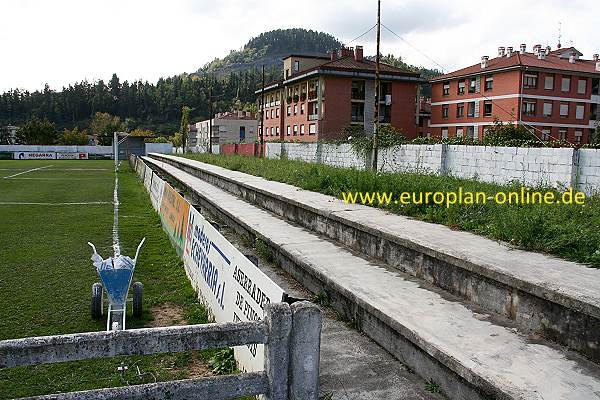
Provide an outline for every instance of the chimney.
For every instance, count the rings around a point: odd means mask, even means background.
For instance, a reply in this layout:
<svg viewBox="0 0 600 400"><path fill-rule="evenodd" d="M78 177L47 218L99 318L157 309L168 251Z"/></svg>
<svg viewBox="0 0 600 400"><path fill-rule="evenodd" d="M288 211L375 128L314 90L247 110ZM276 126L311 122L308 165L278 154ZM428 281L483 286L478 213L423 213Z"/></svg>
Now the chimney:
<svg viewBox="0 0 600 400"><path fill-rule="evenodd" d="M596 61L596 65L595 70L600 72L600 61Z"/></svg>
<svg viewBox="0 0 600 400"><path fill-rule="evenodd" d="M489 58L488 56L482 56L481 59L481 68L484 69L488 66L487 65Z"/></svg>
<svg viewBox="0 0 600 400"><path fill-rule="evenodd" d="M521 44L520 47L520 54L524 54L526 51L526 44Z"/></svg>
<svg viewBox="0 0 600 400"><path fill-rule="evenodd" d="M593 60L596 62L598 62L600 59L600 58L599 54L594 54L593 56Z"/></svg>
<svg viewBox="0 0 600 400"><path fill-rule="evenodd" d="M543 60L546 58L546 50L541 48L540 48L538 52L538 59Z"/></svg>
<svg viewBox="0 0 600 400"><path fill-rule="evenodd" d="M498 48L498 57L503 57L505 54L505 47L501 47L503 46L499 47Z"/></svg>
<svg viewBox="0 0 600 400"><path fill-rule="evenodd" d="M546 54L549 54L551 51L551 46L549 45L547 46L546 47Z"/></svg>
<svg viewBox="0 0 600 400"><path fill-rule="evenodd" d="M339 58L350 57L354 57L354 49L351 47L348 48L344 46L342 46L341 51L341 57Z"/></svg>
<svg viewBox="0 0 600 400"><path fill-rule="evenodd" d="M359 62L362 62L363 60L363 47L361 46L356 46L355 51L355 60Z"/></svg>
<svg viewBox="0 0 600 400"><path fill-rule="evenodd" d="M541 51L541 46L540 44L536 44L533 48L534 55L539 55L540 49Z"/></svg>
<svg viewBox="0 0 600 400"><path fill-rule="evenodd" d="M569 58L569 63L575 64L574 63L576 62L576 58L574 54L571 54Z"/></svg>
<svg viewBox="0 0 600 400"><path fill-rule="evenodd" d="M507 57L511 57L513 52L513 47L507 47L507 51L506 55Z"/></svg>
<svg viewBox="0 0 600 400"><path fill-rule="evenodd" d="M338 55L338 50L333 50L330 55L331 61L335 61L339 58Z"/></svg>

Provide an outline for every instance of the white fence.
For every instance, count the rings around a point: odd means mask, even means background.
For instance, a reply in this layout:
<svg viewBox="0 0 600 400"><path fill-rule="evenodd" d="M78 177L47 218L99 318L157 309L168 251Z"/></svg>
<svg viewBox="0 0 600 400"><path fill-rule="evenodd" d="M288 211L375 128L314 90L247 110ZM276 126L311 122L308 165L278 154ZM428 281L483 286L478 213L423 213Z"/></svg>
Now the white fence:
<svg viewBox="0 0 600 400"><path fill-rule="evenodd" d="M383 172L408 172L438 174L502 184L518 181L530 186L544 185L559 188L572 186L589 194L600 192L600 149L546 148L502 147L451 145L416 145L408 144L379 150L378 161L379 170ZM349 144L303 143L266 143L266 158L283 158L328 164L334 166L360 169L364 169L368 161L367 157L356 153Z"/></svg>

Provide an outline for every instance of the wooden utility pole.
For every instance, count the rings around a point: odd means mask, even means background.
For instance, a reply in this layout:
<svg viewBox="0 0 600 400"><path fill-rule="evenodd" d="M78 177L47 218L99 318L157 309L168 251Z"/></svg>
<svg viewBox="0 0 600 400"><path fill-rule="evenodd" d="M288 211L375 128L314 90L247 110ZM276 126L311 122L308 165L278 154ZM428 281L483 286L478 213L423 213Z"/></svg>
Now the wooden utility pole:
<svg viewBox="0 0 600 400"><path fill-rule="evenodd" d="M265 98L264 94L265 90L265 67L263 64L262 69L262 77L261 98L260 121L260 142L259 157L262 158L264 157L264 128L263 124L264 118Z"/></svg>
<svg viewBox="0 0 600 400"><path fill-rule="evenodd" d="M381 0L378 0L377 23L377 34L376 57L376 71L375 94L375 115L373 139L372 166L373 171L377 171L378 167L377 163L378 153L378 138L380 118L380 44L381 20L380 9L381 11Z"/></svg>
<svg viewBox="0 0 600 400"><path fill-rule="evenodd" d="M209 100L209 126L208 139L209 137L208 146L208 153L212 155L212 123L213 113L212 102L213 104L212 95L212 88L213 87L209 86L209 96L208 94Z"/></svg>

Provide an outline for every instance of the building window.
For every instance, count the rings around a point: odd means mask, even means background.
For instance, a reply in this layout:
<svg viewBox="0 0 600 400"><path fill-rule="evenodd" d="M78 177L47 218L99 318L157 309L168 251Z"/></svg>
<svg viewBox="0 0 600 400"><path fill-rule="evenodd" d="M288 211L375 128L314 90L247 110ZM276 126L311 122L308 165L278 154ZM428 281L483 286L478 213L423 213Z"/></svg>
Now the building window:
<svg viewBox="0 0 600 400"><path fill-rule="evenodd" d="M567 118L569 113L569 108L568 104L561 104L560 107L560 117L563 118Z"/></svg>
<svg viewBox="0 0 600 400"><path fill-rule="evenodd" d="M467 129L467 136L468 138L472 138L475 140L479 139L478 138L475 132L475 127L473 126L468 126Z"/></svg>
<svg viewBox="0 0 600 400"><path fill-rule="evenodd" d="M353 80L352 82L351 97L354 100L364 100L365 98L365 81L361 80Z"/></svg>
<svg viewBox="0 0 600 400"><path fill-rule="evenodd" d="M269 118L269 112L267 112L269 111L265 112L265 119L268 120Z"/></svg>
<svg viewBox="0 0 600 400"><path fill-rule="evenodd" d="M524 101L523 104L523 111L524 115L531 116L535 116L536 114L536 102L534 101Z"/></svg>
<svg viewBox="0 0 600 400"><path fill-rule="evenodd" d="M287 136L290 136L291 134L291 126L288 125L287 128Z"/></svg>
<svg viewBox="0 0 600 400"><path fill-rule="evenodd" d="M475 102L470 102L469 101L468 106L467 116L472 118L473 117L475 116Z"/></svg>
<svg viewBox="0 0 600 400"><path fill-rule="evenodd" d="M586 92L587 80L583 79L579 79L578 82L578 94L585 94Z"/></svg>
<svg viewBox="0 0 600 400"><path fill-rule="evenodd" d="M300 126L300 135L305 135L305 125L303 124L301 125Z"/></svg>
<svg viewBox="0 0 600 400"><path fill-rule="evenodd" d="M298 135L298 125L294 125L293 128L293 135L296 136Z"/></svg>
<svg viewBox="0 0 600 400"><path fill-rule="evenodd" d="M295 103L294 108L294 115L297 115L298 113L298 107Z"/></svg>
<svg viewBox="0 0 600 400"><path fill-rule="evenodd" d="M458 94L461 95L465 93L465 80L463 79L458 81Z"/></svg>
<svg viewBox="0 0 600 400"><path fill-rule="evenodd" d="M585 106L583 105L577 105L576 108L576 119L580 119L580 120L584 118Z"/></svg>
<svg viewBox="0 0 600 400"><path fill-rule="evenodd" d="M276 116L275 114L276 118L279 118L279 109L276 109Z"/></svg>
<svg viewBox="0 0 600 400"><path fill-rule="evenodd" d="M442 118L448 118L449 110L449 106L447 105L443 105L442 108Z"/></svg>
<svg viewBox="0 0 600 400"><path fill-rule="evenodd" d="M291 114L291 106L287 106L287 116L290 116Z"/></svg>
<svg viewBox="0 0 600 400"><path fill-rule="evenodd" d="M462 128L457 128L456 133L456 137L458 138L462 138L464 134L464 129Z"/></svg>
<svg viewBox="0 0 600 400"><path fill-rule="evenodd" d="M561 91L564 92L569 92L570 90L570 81L571 81L570 77L564 77L562 78Z"/></svg>
<svg viewBox="0 0 600 400"><path fill-rule="evenodd" d="M524 76L524 88L530 89L533 88L537 88L537 83L538 75L536 74L526 73Z"/></svg>
<svg viewBox="0 0 600 400"><path fill-rule="evenodd" d="M305 105L303 102L300 107L300 114L303 115L304 115L305 111Z"/></svg>
<svg viewBox="0 0 600 400"><path fill-rule="evenodd" d="M544 103L543 110L543 115L546 117L551 117L552 115L552 110L553 106L552 103Z"/></svg>
<svg viewBox="0 0 600 400"><path fill-rule="evenodd" d="M484 116L489 117L493 116L492 115L492 101L485 101L484 104Z"/></svg>
<svg viewBox="0 0 600 400"><path fill-rule="evenodd" d="M488 91L493 89L493 76L486 76L485 81L485 91Z"/></svg>
<svg viewBox="0 0 600 400"><path fill-rule="evenodd" d="M443 85L443 95L445 96L449 95L450 89L450 83L448 82L444 82Z"/></svg>
<svg viewBox="0 0 600 400"><path fill-rule="evenodd" d="M448 137L448 128L443 128L441 132L442 132L442 139L447 139Z"/></svg>
<svg viewBox="0 0 600 400"><path fill-rule="evenodd" d="M549 90L553 90L554 88L554 76L552 75L546 75L545 78L544 85L544 89Z"/></svg>
<svg viewBox="0 0 600 400"><path fill-rule="evenodd" d="M295 72L299 71L300 67L300 62L296 60L295 62L294 60L294 71L297 71Z"/></svg>
<svg viewBox="0 0 600 400"><path fill-rule="evenodd" d="M379 115L379 121L382 123L391 123L391 106L389 105L382 105L380 106Z"/></svg>
<svg viewBox="0 0 600 400"><path fill-rule="evenodd" d="M582 143L582 139L583 131L580 130L576 130L575 133L575 141L577 144L581 144Z"/></svg>
<svg viewBox="0 0 600 400"><path fill-rule="evenodd" d="M351 122L364 122L364 103L355 103L353 102L351 106Z"/></svg>
<svg viewBox="0 0 600 400"><path fill-rule="evenodd" d="M272 126L270 129L270 135L273 136L274 136L274 129Z"/></svg>
<svg viewBox="0 0 600 400"><path fill-rule="evenodd" d="M464 103L458 103L457 106L457 112L456 114L457 118L460 118L464 116Z"/></svg>
<svg viewBox="0 0 600 400"><path fill-rule="evenodd" d="M278 127L276 127L276 135L279 136L280 132L280 128Z"/></svg>
<svg viewBox="0 0 600 400"><path fill-rule="evenodd" d="M567 134L567 130L565 129L559 129L558 134L559 135L558 139L561 141L566 141Z"/></svg>
<svg viewBox="0 0 600 400"><path fill-rule="evenodd" d="M246 140L245 139L246 135L245 126L240 126L239 131L239 135L240 141Z"/></svg>
<svg viewBox="0 0 600 400"><path fill-rule="evenodd" d="M469 93L475 93L476 91L476 78L470 78L469 83Z"/></svg>
<svg viewBox="0 0 600 400"><path fill-rule="evenodd" d="M312 135L316 134L316 124L309 124L309 135Z"/></svg>
<svg viewBox="0 0 600 400"><path fill-rule="evenodd" d="M551 138L550 137L551 131L548 129L543 129L542 132L542 140L547 141Z"/></svg>
<svg viewBox="0 0 600 400"><path fill-rule="evenodd" d="M274 116L274 111L272 108L270 111L270 118L273 118Z"/></svg>

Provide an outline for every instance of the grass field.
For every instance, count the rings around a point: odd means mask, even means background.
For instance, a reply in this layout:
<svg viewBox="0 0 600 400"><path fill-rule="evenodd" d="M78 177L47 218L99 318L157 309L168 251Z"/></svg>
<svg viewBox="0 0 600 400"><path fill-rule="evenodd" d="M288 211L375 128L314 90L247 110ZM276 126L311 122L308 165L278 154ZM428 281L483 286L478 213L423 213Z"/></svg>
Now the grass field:
<svg viewBox="0 0 600 400"><path fill-rule="evenodd" d="M99 279L90 260L91 250L86 242L93 242L102 256L112 255L113 199L114 180L113 163L109 161L20 161L0 161L0 340L5 339L101 330L105 329L105 321L93 321L90 316L91 285ZM122 163L119 179L119 225L122 254L133 256L137 245L143 236L147 238L136 267L134 279L144 283L144 306L146 311L142 320L127 319L127 328L154 325L167 314L168 325L178 316L189 323L206 323L205 310L199 305L179 259L162 230L158 216L151 206L148 195L126 163ZM181 379L199 370L210 353L184 353L142 357L130 357L0 370L0 399L124 385L117 368L123 360L130 368L126 380L133 384L153 382L151 378L137 379L132 366L135 362L143 372L152 372L160 380Z"/></svg>
<svg viewBox="0 0 600 400"><path fill-rule="evenodd" d="M474 205L457 204L448 208L444 205L426 204L415 204L405 205L392 203L382 207L392 212L470 232L505 242L518 248L547 253L600 268L600 194L587 198L585 206L546 204L524 205L504 205L491 202ZM499 185L445 176L403 173L379 173L332 167L327 165L288 160L260 159L252 157L203 154L194 154L187 157L243 172L341 198L342 192L384 192L389 193L416 192L457 192L460 186L466 192L482 191L488 193L519 191L521 184Z"/></svg>

